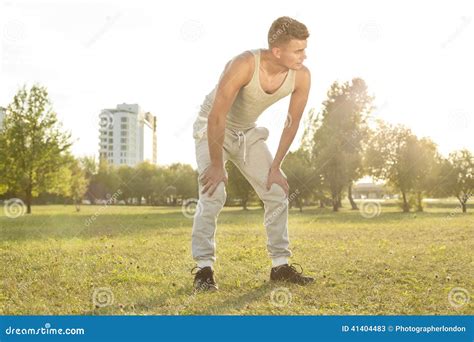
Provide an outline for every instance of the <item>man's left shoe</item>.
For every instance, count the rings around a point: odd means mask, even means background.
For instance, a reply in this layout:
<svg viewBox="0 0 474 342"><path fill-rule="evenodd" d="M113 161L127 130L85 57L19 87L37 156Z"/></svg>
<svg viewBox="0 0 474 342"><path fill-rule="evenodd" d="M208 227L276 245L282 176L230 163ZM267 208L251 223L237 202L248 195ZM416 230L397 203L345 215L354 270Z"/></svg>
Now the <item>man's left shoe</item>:
<svg viewBox="0 0 474 342"><path fill-rule="evenodd" d="M213 292L218 290L218 286L215 280L213 268L208 267L201 268L197 266L191 270L191 274L195 275L193 286L193 292L204 292L206 291ZM193 270L197 270L196 274Z"/></svg>
<svg viewBox="0 0 474 342"><path fill-rule="evenodd" d="M293 265L284 264L271 269L270 280L273 281L285 281L301 285L306 285L314 282L314 278L305 276L302 275L303 271L302 267L298 264L291 264ZM294 265L299 265L302 271L297 270Z"/></svg>

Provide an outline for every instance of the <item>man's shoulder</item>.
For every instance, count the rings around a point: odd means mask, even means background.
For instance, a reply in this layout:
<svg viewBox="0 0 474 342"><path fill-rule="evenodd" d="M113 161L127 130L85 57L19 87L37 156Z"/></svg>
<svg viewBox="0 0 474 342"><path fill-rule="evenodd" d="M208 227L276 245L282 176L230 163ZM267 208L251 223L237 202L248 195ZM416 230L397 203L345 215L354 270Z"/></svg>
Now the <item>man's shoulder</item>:
<svg viewBox="0 0 474 342"><path fill-rule="evenodd" d="M303 65L302 68L299 69L295 71L295 83L294 90L301 89L305 91L309 89L311 81L311 76L310 71L307 67Z"/></svg>
<svg viewBox="0 0 474 342"><path fill-rule="evenodd" d="M246 67L250 67L254 65L254 61L255 59L254 55L251 50L246 50L239 54L234 57L230 62L239 64L240 65Z"/></svg>
<svg viewBox="0 0 474 342"><path fill-rule="evenodd" d="M299 70L296 70L296 75L300 77L306 77L310 76L310 69L303 65Z"/></svg>
<svg viewBox="0 0 474 342"><path fill-rule="evenodd" d="M235 56L230 60L229 60L225 67L224 72L232 75L239 74L247 83L250 79L253 73L254 69L254 54L250 51L245 51Z"/></svg>

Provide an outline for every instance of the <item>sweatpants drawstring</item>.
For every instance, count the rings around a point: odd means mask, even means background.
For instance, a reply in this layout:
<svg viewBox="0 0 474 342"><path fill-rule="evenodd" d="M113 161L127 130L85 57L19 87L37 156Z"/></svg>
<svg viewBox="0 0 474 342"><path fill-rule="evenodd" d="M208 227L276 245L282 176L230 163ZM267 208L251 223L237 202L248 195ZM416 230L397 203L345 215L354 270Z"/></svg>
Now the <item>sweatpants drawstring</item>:
<svg viewBox="0 0 474 342"><path fill-rule="evenodd" d="M246 136L244 132L240 130L235 132L237 134L239 145L239 149L241 145L242 140L243 142L243 150L244 148L243 155L243 163L246 164L246 156L247 152L246 141Z"/></svg>
<svg viewBox="0 0 474 342"><path fill-rule="evenodd" d="M247 137L244 132L244 131L230 128L232 129L229 130L238 138L239 138L239 151L240 149L240 145L244 144L244 166L247 161Z"/></svg>
<svg viewBox="0 0 474 342"><path fill-rule="evenodd" d="M246 140L247 138L244 132L245 131L233 129L231 127L230 131L238 138L239 149L243 142L243 163L246 164L247 150L247 142ZM207 125L204 125L201 129L196 132L199 137L203 137L207 130ZM207 118L199 117L197 118L201 121L207 121Z"/></svg>

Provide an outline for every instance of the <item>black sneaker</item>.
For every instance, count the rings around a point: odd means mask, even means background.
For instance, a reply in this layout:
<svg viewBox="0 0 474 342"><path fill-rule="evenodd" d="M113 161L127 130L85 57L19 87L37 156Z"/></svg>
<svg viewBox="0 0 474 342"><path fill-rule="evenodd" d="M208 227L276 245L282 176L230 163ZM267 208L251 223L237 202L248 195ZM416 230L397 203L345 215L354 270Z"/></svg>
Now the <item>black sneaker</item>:
<svg viewBox="0 0 474 342"><path fill-rule="evenodd" d="M303 271L301 265L297 264L287 265L289 264L284 264L271 269L270 280L273 281L285 281L301 285L306 285L314 282L314 278L305 276L302 275ZM302 270L298 272L294 265L298 265Z"/></svg>
<svg viewBox="0 0 474 342"><path fill-rule="evenodd" d="M214 273L211 267L207 267L201 268L197 266L191 270L191 274L195 275L193 286L195 292L202 291L209 291L213 292L218 290L218 286L214 278ZM194 273L193 272L196 268L198 271Z"/></svg>

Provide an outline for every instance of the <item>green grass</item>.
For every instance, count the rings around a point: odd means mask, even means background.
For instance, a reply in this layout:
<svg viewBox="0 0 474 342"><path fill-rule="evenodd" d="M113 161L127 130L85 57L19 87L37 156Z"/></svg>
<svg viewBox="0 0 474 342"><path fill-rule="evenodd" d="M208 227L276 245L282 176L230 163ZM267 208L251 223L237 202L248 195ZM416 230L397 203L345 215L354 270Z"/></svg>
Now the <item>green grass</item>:
<svg viewBox="0 0 474 342"><path fill-rule="evenodd" d="M246 212L236 208L227 208L220 214L217 235L217 251L216 274L220 289L218 293L192 295L192 277L190 271L194 264L190 254L192 220L183 216L180 208L146 207L118 207L84 206L78 214L72 206L33 206L33 214L11 219L0 210L0 315L48 314L115 315L126 314L149 315L225 314L262 315L447 314L473 314L473 300L457 309L449 303L448 293L457 286L473 293L473 245L474 207L469 207L467 214L461 214L454 203L430 205L424 213L403 214L393 205L383 206L380 215L373 218L365 218L357 211L345 209L334 214L328 209L306 208L302 214L293 208L290 213L290 237L293 254L292 261L302 265L306 273L315 276L317 282L307 287L269 282L270 261L266 251L266 236L263 224L263 210L258 207ZM93 304L93 292L105 287L113 293L114 300L104 307ZM92 225L85 226L86 219L100 211ZM99 296L99 303L107 298ZM446 219L449 213L454 213L450 219Z"/></svg>

